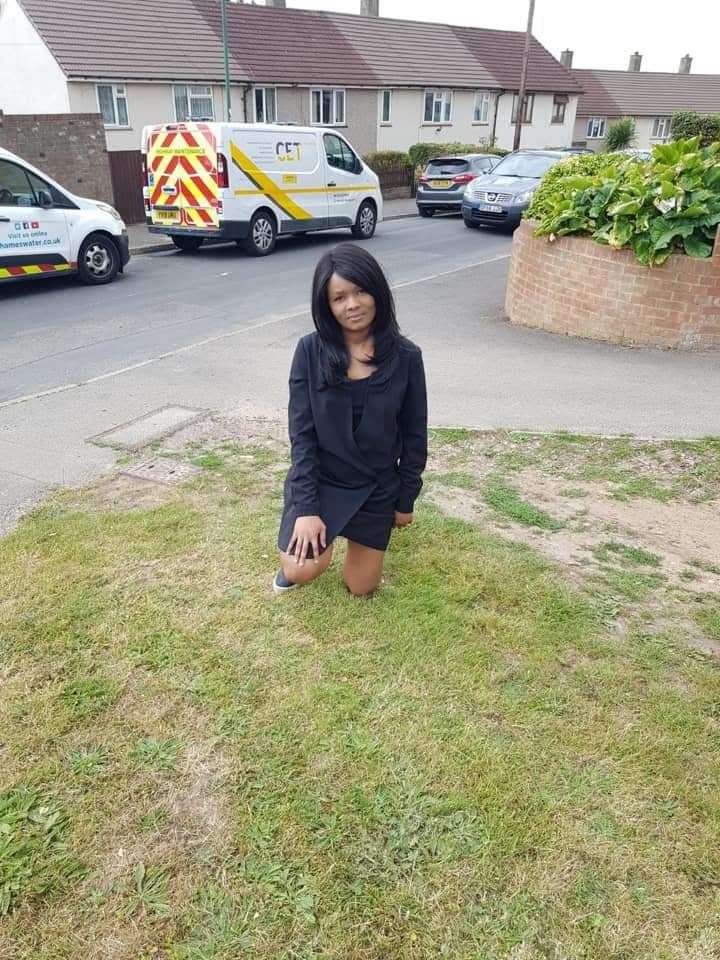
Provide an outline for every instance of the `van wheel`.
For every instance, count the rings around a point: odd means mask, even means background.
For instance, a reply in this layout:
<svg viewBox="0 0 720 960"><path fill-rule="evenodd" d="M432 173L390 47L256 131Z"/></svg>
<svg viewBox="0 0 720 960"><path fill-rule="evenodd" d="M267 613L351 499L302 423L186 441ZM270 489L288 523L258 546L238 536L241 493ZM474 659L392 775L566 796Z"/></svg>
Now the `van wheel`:
<svg viewBox="0 0 720 960"><path fill-rule="evenodd" d="M369 239L374 235L377 223L377 214L374 204L366 199L360 206L354 226L351 229L352 236L357 239Z"/></svg>
<svg viewBox="0 0 720 960"><path fill-rule="evenodd" d="M277 229L275 219L269 212L261 210L255 213L251 219L248 236L244 243L245 250L250 254L256 256L266 256L273 252L277 238Z"/></svg>
<svg viewBox="0 0 720 960"><path fill-rule="evenodd" d="M171 235L171 239L174 245L180 250L186 252L192 252L197 250L203 243L203 238L177 235Z"/></svg>
<svg viewBox="0 0 720 960"><path fill-rule="evenodd" d="M92 233L82 243L78 256L78 277L84 284L97 285L108 283L115 279L120 267L120 258L118 249L112 238L100 233Z"/></svg>

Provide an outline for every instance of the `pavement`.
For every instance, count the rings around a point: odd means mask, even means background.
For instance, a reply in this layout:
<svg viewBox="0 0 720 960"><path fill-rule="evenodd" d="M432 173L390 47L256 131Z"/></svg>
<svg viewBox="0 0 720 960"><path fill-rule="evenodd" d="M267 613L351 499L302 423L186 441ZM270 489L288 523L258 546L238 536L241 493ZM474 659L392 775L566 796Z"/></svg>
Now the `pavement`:
<svg viewBox="0 0 720 960"><path fill-rule="evenodd" d="M133 258L125 275L107 287L85 288L69 278L14 284L0 289L0 531L10 529L20 515L56 484L85 484L115 466L117 451L92 439L149 414L162 421L164 408L181 408L194 417L213 410L227 416L284 418L289 364L297 339L313 327L308 309L311 275L319 255L348 234L340 231L283 240L270 258L247 258L232 244L204 248L192 254L164 250ZM428 220L412 217L382 224L367 246L381 261L394 288L403 332L422 346L428 374L431 422L436 425L609 434L629 433L645 437L695 437L720 434L720 353L698 354L624 348L514 327L503 318L503 305L511 238L501 233L465 230L461 219L449 216Z"/></svg>
<svg viewBox="0 0 720 960"><path fill-rule="evenodd" d="M131 255L137 255L141 254L174 249L172 242L166 235L151 233L144 223L128 225ZM389 221L411 217L418 216L416 204L414 198L384 200L384 220Z"/></svg>

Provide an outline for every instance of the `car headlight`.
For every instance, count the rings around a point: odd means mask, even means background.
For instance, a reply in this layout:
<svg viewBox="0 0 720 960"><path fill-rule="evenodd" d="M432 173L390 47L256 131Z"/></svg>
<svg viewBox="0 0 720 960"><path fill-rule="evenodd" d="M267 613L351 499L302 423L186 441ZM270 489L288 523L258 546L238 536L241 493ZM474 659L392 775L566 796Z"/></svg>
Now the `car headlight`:
<svg viewBox="0 0 720 960"><path fill-rule="evenodd" d="M515 196L513 200L513 205L519 205L530 201L534 192L535 191L531 189Z"/></svg>
<svg viewBox="0 0 720 960"><path fill-rule="evenodd" d="M95 201L97 207L104 212L109 214L121 223L123 222L122 218L118 211L112 206L101 201Z"/></svg>

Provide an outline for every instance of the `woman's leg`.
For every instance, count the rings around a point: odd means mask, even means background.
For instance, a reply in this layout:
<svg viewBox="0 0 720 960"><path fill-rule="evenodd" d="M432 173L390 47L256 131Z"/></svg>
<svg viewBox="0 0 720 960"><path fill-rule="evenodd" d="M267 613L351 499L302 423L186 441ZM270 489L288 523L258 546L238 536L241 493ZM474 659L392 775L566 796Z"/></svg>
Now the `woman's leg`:
<svg viewBox="0 0 720 960"><path fill-rule="evenodd" d="M364 546L348 539L347 552L343 573L345 584L354 596L368 596L376 590L381 581L385 552Z"/></svg>
<svg viewBox="0 0 720 960"><path fill-rule="evenodd" d="M332 543L320 556L317 563L312 559L306 559L304 566L297 563L294 556L280 551L280 559L283 573L287 580L297 584L306 584L317 578L327 569L331 562L333 553Z"/></svg>

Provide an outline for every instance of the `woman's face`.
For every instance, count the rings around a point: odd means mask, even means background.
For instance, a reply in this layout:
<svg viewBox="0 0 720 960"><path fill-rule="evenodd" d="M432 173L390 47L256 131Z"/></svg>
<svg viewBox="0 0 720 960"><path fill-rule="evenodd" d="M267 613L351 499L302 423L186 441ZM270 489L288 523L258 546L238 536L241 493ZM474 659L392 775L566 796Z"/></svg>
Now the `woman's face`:
<svg viewBox="0 0 720 960"><path fill-rule="evenodd" d="M376 306L374 297L351 281L344 278L336 273L332 273L327 288L328 303L335 319L344 331L356 334L368 332L375 319L376 313Z"/></svg>

